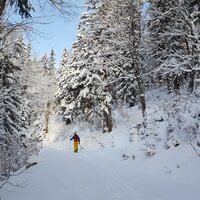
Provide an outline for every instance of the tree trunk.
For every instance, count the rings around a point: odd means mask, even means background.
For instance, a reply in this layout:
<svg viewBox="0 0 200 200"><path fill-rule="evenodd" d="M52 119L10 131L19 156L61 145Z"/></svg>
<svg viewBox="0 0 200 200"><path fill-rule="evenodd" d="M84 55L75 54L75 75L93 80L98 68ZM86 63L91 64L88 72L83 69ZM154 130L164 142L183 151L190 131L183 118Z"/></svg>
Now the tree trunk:
<svg viewBox="0 0 200 200"><path fill-rule="evenodd" d="M144 92L144 88L143 83L140 77L137 77L136 81L137 80L138 93L140 98L141 107L143 116L144 117L145 116L146 106L146 102Z"/></svg>
<svg viewBox="0 0 200 200"><path fill-rule="evenodd" d="M112 122L112 115L111 106L106 105L107 109L107 111L103 110L103 133L107 132L111 132L112 130L113 125Z"/></svg>
<svg viewBox="0 0 200 200"><path fill-rule="evenodd" d="M168 92L171 93L171 79L169 75L167 75L166 80Z"/></svg>
<svg viewBox="0 0 200 200"><path fill-rule="evenodd" d="M112 122L112 105L111 100L106 100L106 95L105 95L103 101L103 133L107 132L111 132L112 130L113 125ZM107 94L107 93L111 94L112 92L111 88L111 84L109 82L106 87L105 85L104 89L105 94ZM109 73L108 69L105 69L104 79L108 82L108 76L109 77L108 73Z"/></svg>
<svg viewBox="0 0 200 200"><path fill-rule="evenodd" d="M174 86L174 90L176 94L179 94L180 86L180 79L179 75L176 75L176 76L173 81Z"/></svg>
<svg viewBox="0 0 200 200"><path fill-rule="evenodd" d="M190 76L190 79L188 89L191 94L194 90L194 84L195 74L193 71Z"/></svg>
<svg viewBox="0 0 200 200"><path fill-rule="evenodd" d="M143 118L145 116L146 106L146 102L144 94L141 94L140 97L141 106L142 110Z"/></svg>
<svg viewBox="0 0 200 200"><path fill-rule="evenodd" d="M50 106L50 102L48 102L47 105L47 109L45 115L45 134L48 134L49 122L50 110L49 112Z"/></svg>
<svg viewBox="0 0 200 200"><path fill-rule="evenodd" d="M103 133L107 133L106 132L108 133L112 131L113 124L112 123L112 116L111 109L109 109L109 113L108 113L105 111L103 111Z"/></svg>

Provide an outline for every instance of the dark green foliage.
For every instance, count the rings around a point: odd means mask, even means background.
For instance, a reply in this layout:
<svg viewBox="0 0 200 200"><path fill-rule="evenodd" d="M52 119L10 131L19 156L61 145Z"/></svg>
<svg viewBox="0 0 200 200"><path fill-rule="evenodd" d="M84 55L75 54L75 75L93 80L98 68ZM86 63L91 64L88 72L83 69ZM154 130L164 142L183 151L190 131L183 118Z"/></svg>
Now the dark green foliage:
<svg viewBox="0 0 200 200"><path fill-rule="evenodd" d="M19 16L20 15L25 18L29 18L31 17L31 13L29 12L34 11L34 9L29 1L30 0L11 0L10 3L11 6L15 6L16 12L19 12Z"/></svg>

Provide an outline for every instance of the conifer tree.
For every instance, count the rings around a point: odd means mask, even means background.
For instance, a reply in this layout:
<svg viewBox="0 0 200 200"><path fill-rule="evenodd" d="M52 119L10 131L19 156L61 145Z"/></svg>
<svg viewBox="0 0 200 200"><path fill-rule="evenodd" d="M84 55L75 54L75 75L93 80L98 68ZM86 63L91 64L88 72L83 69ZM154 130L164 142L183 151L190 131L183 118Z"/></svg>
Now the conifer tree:
<svg viewBox="0 0 200 200"><path fill-rule="evenodd" d="M50 54L49 61L49 65L50 71L54 71L55 69L55 63L56 65L55 58L55 53L53 49L52 49Z"/></svg>
<svg viewBox="0 0 200 200"><path fill-rule="evenodd" d="M102 57L99 53L100 47L99 32L101 32L98 22L96 20L96 11L101 2L97 1L85 1L88 11L82 15L77 36L77 39L73 46L72 56L70 58L67 66L68 70L67 74L65 78L66 82L62 86L60 94L66 94L64 95L60 95L60 99L62 107L62 112L64 116L72 121L78 117L79 117L94 124L97 120L102 120L103 124L103 131L109 132L112 130L111 107L111 99L110 91L108 90L106 77L108 76L108 72L105 72L104 66L100 64L101 59ZM108 113L109 119L107 116Z"/></svg>
<svg viewBox="0 0 200 200"><path fill-rule="evenodd" d="M68 50L65 48L64 49L61 57L60 68L61 70L65 68L68 62L69 56Z"/></svg>
<svg viewBox="0 0 200 200"><path fill-rule="evenodd" d="M60 67L58 70L59 82L59 87L62 88L62 83L63 85L65 81L65 77L68 73L67 70L68 68L69 54L67 49L65 48L63 51L61 58Z"/></svg>
<svg viewBox="0 0 200 200"><path fill-rule="evenodd" d="M67 75L69 75L68 68L69 54L67 49L65 48L63 51L61 58L60 67L58 71L58 82L59 90L56 95L55 104L56 102L57 107L59 107L59 114L60 112L63 116L67 124L71 123L71 118L65 113L66 109L65 104L65 100L64 100L66 95L65 85L67 82Z"/></svg>
<svg viewBox="0 0 200 200"><path fill-rule="evenodd" d="M19 83L15 75L16 71L21 69L14 64L10 59L8 54L6 54L6 49L3 50L5 51L0 53L0 106L0 146L1 150L0 157L1 162L0 167L0 179L5 179L3 178L9 177L11 172L16 170L23 166L31 153L31 144L30 135L28 135L29 121L29 115L21 88Z"/></svg>
<svg viewBox="0 0 200 200"><path fill-rule="evenodd" d="M50 64L49 59L46 53L41 59L40 63L41 61L41 64L42 68L43 66L44 72L44 73L48 74L49 72L49 62Z"/></svg>

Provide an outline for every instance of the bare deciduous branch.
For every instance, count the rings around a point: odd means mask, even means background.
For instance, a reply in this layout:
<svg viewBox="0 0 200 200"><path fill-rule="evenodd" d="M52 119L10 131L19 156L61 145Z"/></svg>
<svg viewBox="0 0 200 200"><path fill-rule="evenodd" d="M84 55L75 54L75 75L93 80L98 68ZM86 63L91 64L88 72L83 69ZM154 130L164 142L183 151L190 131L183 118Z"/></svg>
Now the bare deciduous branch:
<svg viewBox="0 0 200 200"><path fill-rule="evenodd" d="M195 155L198 157L200 157L200 152L197 151L197 150L191 142L189 143L195 152Z"/></svg>

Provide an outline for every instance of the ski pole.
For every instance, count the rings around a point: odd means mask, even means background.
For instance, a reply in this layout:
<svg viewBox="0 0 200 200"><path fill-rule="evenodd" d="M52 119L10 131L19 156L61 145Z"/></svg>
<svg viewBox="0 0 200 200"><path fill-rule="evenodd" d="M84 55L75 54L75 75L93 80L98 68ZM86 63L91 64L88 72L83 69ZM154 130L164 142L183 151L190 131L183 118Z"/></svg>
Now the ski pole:
<svg viewBox="0 0 200 200"><path fill-rule="evenodd" d="M83 150L83 148L79 142L80 149Z"/></svg>

